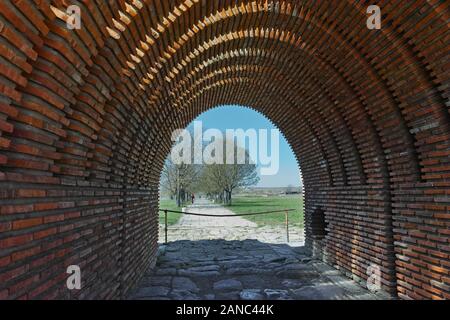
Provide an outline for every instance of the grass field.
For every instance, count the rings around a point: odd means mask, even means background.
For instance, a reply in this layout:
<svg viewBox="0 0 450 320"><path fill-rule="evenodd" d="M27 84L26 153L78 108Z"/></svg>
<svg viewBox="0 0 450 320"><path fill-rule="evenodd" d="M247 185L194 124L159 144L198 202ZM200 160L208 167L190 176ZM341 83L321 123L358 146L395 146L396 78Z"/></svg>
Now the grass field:
<svg viewBox="0 0 450 320"><path fill-rule="evenodd" d="M159 206L160 209L166 209L170 210L181 211L181 207L177 207L175 200L165 199L160 199ZM168 212L168 225L172 225L177 223L180 218L182 214ZM164 224L164 212L159 212L159 222L160 224Z"/></svg>
<svg viewBox="0 0 450 320"><path fill-rule="evenodd" d="M266 197L262 196L237 196L233 198L232 204L229 208L235 213L247 213L289 209L295 209L295 211L289 211L289 221L290 225L303 226L303 198L299 195L293 195L291 196L270 196ZM256 223L260 226L269 225L285 225L285 215L283 211L282 213L277 213L252 216L243 216L243 218Z"/></svg>

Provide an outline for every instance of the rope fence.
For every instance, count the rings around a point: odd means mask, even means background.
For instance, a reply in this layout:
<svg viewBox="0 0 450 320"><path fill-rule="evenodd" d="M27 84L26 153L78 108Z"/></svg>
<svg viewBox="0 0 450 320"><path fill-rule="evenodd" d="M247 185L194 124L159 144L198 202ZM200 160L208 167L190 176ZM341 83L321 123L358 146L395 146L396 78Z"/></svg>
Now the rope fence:
<svg viewBox="0 0 450 320"><path fill-rule="evenodd" d="M201 213L190 212L186 212L174 210L164 209L159 209L160 212L164 212L164 223L165 241L166 245L168 242L168 213L177 213L185 215L199 216L206 217L228 217L247 216L262 215L276 213L285 213L286 238L287 242L289 243L289 212L296 210L294 209L285 209L281 210L265 211L253 213L228 214L219 214L217 215Z"/></svg>

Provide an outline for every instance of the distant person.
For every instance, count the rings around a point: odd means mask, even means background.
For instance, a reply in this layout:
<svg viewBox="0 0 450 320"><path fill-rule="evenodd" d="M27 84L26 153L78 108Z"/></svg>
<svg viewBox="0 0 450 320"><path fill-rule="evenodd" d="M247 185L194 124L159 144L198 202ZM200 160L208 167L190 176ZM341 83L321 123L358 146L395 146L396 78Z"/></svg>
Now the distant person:
<svg viewBox="0 0 450 320"><path fill-rule="evenodd" d="M194 204L195 196L193 192L191 195L191 199L193 205Z"/></svg>

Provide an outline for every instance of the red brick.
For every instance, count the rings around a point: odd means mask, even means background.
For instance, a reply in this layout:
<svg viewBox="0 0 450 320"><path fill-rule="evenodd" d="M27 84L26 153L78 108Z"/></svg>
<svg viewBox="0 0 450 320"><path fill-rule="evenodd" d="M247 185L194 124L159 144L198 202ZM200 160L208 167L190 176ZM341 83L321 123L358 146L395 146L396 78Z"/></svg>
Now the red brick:
<svg viewBox="0 0 450 320"><path fill-rule="evenodd" d="M32 235L28 234L23 234L25 235L22 235L11 237L1 240L0 241L0 248L8 248L10 247L22 245L32 240Z"/></svg>
<svg viewBox="0 0 450 320"><path fill-rule="evenodd" d="M13 229L16 230L21 229L28 228L42 224L43 218L41 217L37 217L39 218L33 218L21 220L14 221L13 224Z"/></svg>
<svg viewBox="0 0 450 320"><path fill-rule="evenodd" d="M41 239L47 237L56 233L57 233L57 228L50 228L45 230L37 232L34 233L33 236L35 239Z"/></svg>
<svg viewBox="0 0 450 320"><path fill-rule="evenodd" d="M11 257L9 256L3 256L5 257L1 257L0 260L0 267L4 267L8 265L10 263L11 259Z"/></svg>
<svg viewBox="0 0 450 320"><path fill-rule="evenodd" d="M14 285L10 287L9 292L10 290L10 294L15 294L20 291L24 289L25 289L39 280L39 275L35 275L27 279L21 281Z"/></svg>

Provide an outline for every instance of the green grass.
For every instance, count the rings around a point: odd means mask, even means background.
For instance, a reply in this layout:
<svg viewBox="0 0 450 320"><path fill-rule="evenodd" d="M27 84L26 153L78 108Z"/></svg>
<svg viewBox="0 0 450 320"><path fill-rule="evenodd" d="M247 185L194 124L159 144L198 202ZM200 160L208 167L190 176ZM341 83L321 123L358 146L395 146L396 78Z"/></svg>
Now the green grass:
<svg viewBox="0 0 450 320"><path fill-rule="evenodd" d="M295 211L289 211L289 224L292 225L303 226L303 198L299 195L290 195L288 196L270 196L266 197L260 196L239 196L233 197L231 206L227 207L237 214L279 210L290 209L295 209ZM243 218L256 223L260 226L271 225L285 225L285 216L284 211L280 213L275 213L262 215L248 216L243 216Z"/></svg>
<svg viewBox="0 0 450 320"><path fill-rule="evenodd" d="M181 211L181 208L176 205L176 201L175 200L165 199L161 199L159 203L159 208L162 209L166 209L170 210ZM176 213L168 212L168 225L172 225L177 223L181 217L182 214L178 213ZM164 225L164 212L159 212L159 223Z"/></svg>

